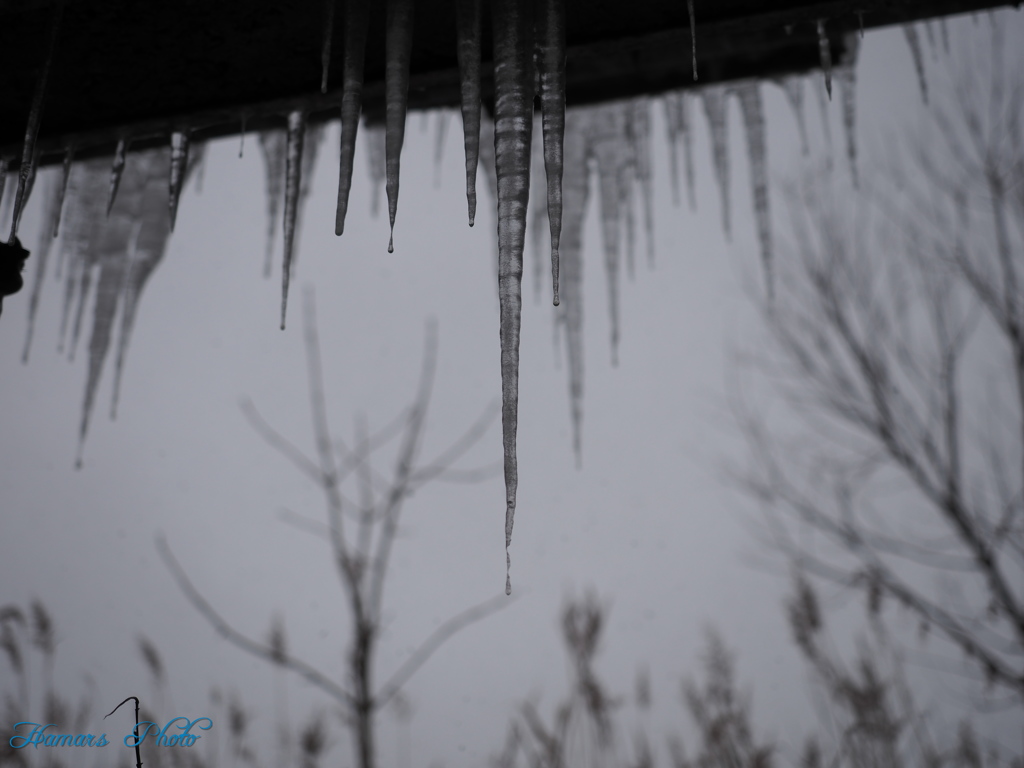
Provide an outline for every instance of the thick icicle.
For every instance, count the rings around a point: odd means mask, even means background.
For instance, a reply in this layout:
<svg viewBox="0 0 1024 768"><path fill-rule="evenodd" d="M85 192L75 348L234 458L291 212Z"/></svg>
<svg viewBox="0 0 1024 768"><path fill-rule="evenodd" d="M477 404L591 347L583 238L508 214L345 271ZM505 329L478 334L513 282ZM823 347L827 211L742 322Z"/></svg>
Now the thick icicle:
<svg viewBox="0 0 1024 768"><path fill-rule="evenodd" d="M182 131L174 131L171 136L171 145L169 175L169 194L170 230L174 229L178 207L188 161L189 145L189 138L187 133Z"/></svg>
<svg viewBox="0 0 1024 768"><path fill-rule="evenodd" d="M445 108L437 111L434 156L434 188L440 188L444 149L450 113Z"/></svg>
<svg viewBox="0 0 1024 768"><path fill-rule="evenodd" d="M326 94L328 85L328 74L330 65L336 0L325 0L325 18L323 34L321 57L322 70L321 87L321 93Z"/></svg>
<svg viewBox="0 0 1024 768"><path fill-rule="evenodd" d="M12 218L12 224L9 242L14 244L23 210L28 198L31 181L35 175L37 159L36 143L48 81L48 77L54 54L64 6L64 0L58 0L53 7L44 61L38 75L31 105L24 137L18 183Z"/></svg>
<svg viewBox="0 0 1024 768"><path fill-rule="evenodd" d="M267 216L267 237L263 272L265 277L269 278L271 274L273 245L283 187L285 171L286 135L282 130L266 130L259 133L259 141L265 165Z"/></svg>
<svg viewBox="0 0 1024 768"><path fill-rule="evenodd" d="M852 181L855 188L859 186L859 178L856 159L857 155L856 134L856 66L859 47L859 39L853 35L849 35L847 41L847 51L836 74L841 97L847 153Z"/></svg>
<svg viewBox="0 0 1024 768"><path fill-rule="evenodd" d="M388 248L389 253L394 251L393 239L399 192L400 159L405 133L413 24L413 0L388 0L385 52L386 61L385 78L386 122L386 185L391 233Z"/></svg>
<svg viewBox="0 0 1024 768"><path fill-rule="evenodd" d="M561 254L562 300L556 314L556 332L559 325L565 332L573 448L578 468L582 463L581 435L583 412L583 341L582 238L589 188L588 148L587 129L590 109L567 110L564 164L563 191L563 225Z"/></svg>
<svg viewBox="0 0 1024 768"><path fill-rule="evenodd" d="M809 146L805 115L803 78L799 75L790 75L779 79L778 84L783 90L791 107L797 123L800 138L802 154L806 156L809 152Z"/></svg>
<svg viewBox="0 0 1024 768"><path fill-rule="evenodd" d="M52 222L52 237L57 238L59 233L59 229L63 207L71 171L74 153L74 147L70 145L65 150L65 154L62 166L62 174L57 194L57 201Z"/></svg>
<svg viewBox="0 0 1024 768"><path fill-rule="evenodd" d="M505 538L507 564L506 595L511 593L509 548L513 529L518 478L516 448L520 325L521 321L521 286L526 219L528 211L534 87L532 3L519 0L494 0L492 7L494 50L495 111L494 142L496 162L499 269L498 273L502 393L502 417L506 498Z"/></svg>
<svg viewBox="0 0 1024 768"><path fill-rule="evenodd" d="M368 0L347 0L345 10L345 22L340 144L339 181L335 233L340 236L343 232L351 185L357 133L360 119L368 19Z"/></svg>
<svg viewBox="0 0 1024 768"><path fill-rule="evenodd" d="M122 137L118 141L116 148L110 174L110 189L106 215L109 216L114 205L124 169L126 161L127 139Z"/></svg>
<svg viewBox="0 0 1024 768"><path fill-rule="evenodd" d="M928 104L928 95L927 84L922 51L916 28L914 24L906 24L902 26L913 60L915 69L921 92L923 103Z"/></svg>
<svg viewBox="0 0 1024 768"><path fill-rule="evenodd" d="M382 188L385 182L385 153L386 133L383 125L370 125L365 126L368 150L367 155L370 173L371 185L371 214L375 219L378 215Z"/></svg>
<svg viewBox="0 0 1024 768"><path fill-rule="evenodd" d="M563 145L565 126L565 67L566 57L564 0L540 0L537 11L536 28L537 64L541 105L545 168L547 184L547 199L551 244L551 264L553 287L553 303L556 307L559 302L559 244L561 228L562 206Z"/></svg>
<svg viewBox="0 0 1024 768"><path fill-rule="evenodd" d="M481 99L480 100L481 23L480 0L456 0L457 33L457 53L460 75L461 111L463 120L466 176L466 189L469 226L474 226L477 205L476 184L477 169L479 164Z"/></svg>
<svg viewBox="0 0 1024 768"><path fill-rule="evenodd" d="M284 246L282 281L281 328L285 330L285 323L289 285L292 266L297 214L301 185L303 150L306 127L305 114L300 110L295 110L288 114L283 233Z"/></svg>
<svg viewBox="0 0 1024 768"><path fill-rule="evenodd" d="M770 302L774 295L774 284L769 195L765 126L762 100L759 83L755 81L745 81L736 87L744 121L748 150L752 191L757 227L768 297Z"/></svg>
<svg viewBox="0 0 1024 768"><path fill-rule="evenodd" d="M31 343L34 333L35 320L41 295L49 253L53 242L50 228L46 226L46 222L53 220L56 216L62 201L62 181L55 176L46 177L45 207L42 220L45 224L41 227L38 245L33 254L35 265L33 281L29 303L27 328L21 361L27 364Z"/></svg>
<svg viewBox="0 0 1024 768"><path fill-rule="evenodd" d="M697 59L696 46L696 28L695 15L694 0L687 0L691 37L692 67L693 80L698 81Z"/></svg>
<svg viewBox="0 0 1024 768"><path fill-rule="evenodd" d="M723 86L710 86L702 89L701 94L709 125L709 130L712 146L714 171L720 192L723 229L727 238L731 237L729 191L729 173L727 109L726 99L727 89Z"/></svg>
<svg viewBox="0 0 1024 768"><path fill-rule="evenodd" d="M831 49L829 40L825 30L825 23L824 19L818 19L817 24L817 30L819 49L819 53L821 68L824 74L826 89L829 99L831 99L832 90L831 83L831 72L832 68Z"/></svg>

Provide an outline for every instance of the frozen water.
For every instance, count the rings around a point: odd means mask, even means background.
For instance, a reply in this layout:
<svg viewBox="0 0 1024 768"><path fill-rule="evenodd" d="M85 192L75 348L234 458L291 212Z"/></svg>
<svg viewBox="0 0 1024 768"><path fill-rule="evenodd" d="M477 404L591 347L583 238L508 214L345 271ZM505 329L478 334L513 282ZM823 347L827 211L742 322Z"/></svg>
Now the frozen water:
<svg viewBox="0 0 1024 768"><path fill-rule="evenodd" d="M765 124L760 86L757 81L744 81L734 89L740 102L744 123L748 149L753 200L759 241L768 297L772 298L774 294L770 211L766 148Z"/></svg>
<svg viewBox="0 0 1024 768"><path fill-rule="evenodd" d="M832 65L831 50L830 43L825 28L825 22L822 18L817 20L817 31L819 47L819 55L821 67L825 80L826 90L830 100L832 91L831 83Z"/></svg>
<svg viewBox="0 0 1024 768"><path fill-rule="evenodd" d="M413 0L388 0L387 10L385 90L386 106L386 185L391 233L388 248L389 253L394 251L393 240L399 193L400 158L404 140L406 119L413 23Z"/></svg>
<svg viewBox="0 0 1024 768"><path fill-rule="evenodd" d="M480 91L481 33L482 35L480 0L456 0L457 31L457 53L460 75L461 112L463 121L466 177L466 189L469 225L474 226L477 206L476 179L480 148L480 124L481 108Z"/></svg>
<svg viewBox="0 0 1024 768"><path fill-rule="evenodd" d="M306 127L306 115L300 110L294 110L288 116L286 159L283 233L284 247L282 279L281 330L285 329L286 311L294 248L296 224L303 166L303 149Z"/></svg>
<svg viewBox="0 0 1024 768"><path fill-rule="evenodd" d="M730 217L729 184L728 130L726 97L728 89L724 86L707 86L700 91L709 125L709 130L712 147L713 164L716 180L720 190L722 225L727 238L731 237Z"/></svg>
<svg viewBox="0 0 1024 768"><path fill-rule="evenodd" d="M343 232L351 185L357 135L361 110L366 40L368 24L368 0L348 0L345 5L344 55L343 62L343 88L340 120L341 124L340 141L339 182L335 228L335 233L340 236Z"/></svg>
<svg viewBox="0 0 1024 768"><path fill-rule="evenodd" d="M565 13L564 0L540 0L536 22L537 70L542 116L544 159L547 184L547 202L551 244L551 266L553 286L553 305L559 304L559 246L562 212L563 147L565 124Z"/></svg>

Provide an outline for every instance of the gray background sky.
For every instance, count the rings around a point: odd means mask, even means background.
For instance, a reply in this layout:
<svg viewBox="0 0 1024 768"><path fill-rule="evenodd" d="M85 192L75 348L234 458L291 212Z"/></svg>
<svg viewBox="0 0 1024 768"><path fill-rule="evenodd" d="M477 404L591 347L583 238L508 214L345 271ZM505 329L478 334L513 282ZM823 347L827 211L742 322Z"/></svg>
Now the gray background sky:
<svg viewBox="0 0 1024 768"><path fill-rule="evenodd" d="M350 439L354 412L365 409L372 429L390 419L414 395L426 317L439 321L440 357L423 456L454 439L500 391L493 200L483 190L476 228L466 227L460 119L450 121L440 189L433 189L433 117L426 133L412 115L404 151L395 254L387 254L387 220L370 218L370 190L362 141L345 236L333 236L338 126L328 132L305 215L287 332L278 331L280 246L276 244L274 279L261 278L265 228L264 167L253 135L240 161L234 139L210 146L202 193L186 189L169 249L143 297L124 377L118 421L107 420L111 374L105 371L81 472L73 468L86 361L84 335L74 364L54 353L61 296L49 275L29 365L20 365L28 293L7 299L0 329L3 384L0 394L0 605L42 598L59 628L57 681L72 691L86 672L95 679L98 710L150 688L134 642L140 632L152 638L166 659L175 715L206 716L208 686L234 687L260 713L254 727L271 731L273 671L219 639L178 590L154 550L154 536L161 530L196 585L230 622L251 636L263 637L273 611L283 613L294 652L327 672L341 674L347 624L326 543L279 520L282 507L323 520L321 495L250 429L237 403L250 396L269 422L306 449L312 446L301 329L302 286L316 285L330 412L336 430ZM698 213L671 204L662 104L652 101L657 265L648 271L640 234L636 282L623 278L620 366L610 367L606 290L594 192L585 232L585 392L582 471L573 467L565 367L553 351L549 285L536 303L528 255L521 350L518 511L511 553L515 605L453 639L410 683L412 764L477 765L499 748L510 715L525 697L539 694L544 712L563 694L567 675L556 620L565 596L592 586L612 607L598 667L616 692L629 693L638 665L652 670L655 708L648 733L657 741L687 720L679 702L679 678L696 671L705 625L714 624L738 655L739 678L752 686L755 723L791 756L813 720L803 671L780 609L788 580L755 567L760 550L744 526L757 512L721 479L720 466L739 446L727 407L730 389L743 375L730 365L731 351L754 346L760 332L742 284L761 281L738 101L729 100L734 239L723 238L703 110L694 102ZM429 485L409 501L386 590L387 621L377 668L382 681L442 620L504 587L504 489L499 477L478 486ZM866 173L875 147L907 133L924 108L901 31L868 33L858 68L858 136ZM812 157L801 160L794 119L780 88L764 84L772 178L787 177L825 153L815 95L805 91ZM848 180L838 100L830 104L836 174ZM293 717L326 700L297 680L288 681ZM500 427L496 424L464 466L500 460ZM984 40L989 26L951 21L955 57L966 39ZM395 757L395 718L384 716L379 734L384 765ZM41 196L37 194L24 218L23 240L36 245ZM772 199L777 245L783 241L784 204L777 190ZM1006 11L1007 40L1021 39L1021 16ZM947 63L924 50L933 87ZM9 669L0 664L0 688L7 688ZM347 738L336 754L350 760Z"/></svg>

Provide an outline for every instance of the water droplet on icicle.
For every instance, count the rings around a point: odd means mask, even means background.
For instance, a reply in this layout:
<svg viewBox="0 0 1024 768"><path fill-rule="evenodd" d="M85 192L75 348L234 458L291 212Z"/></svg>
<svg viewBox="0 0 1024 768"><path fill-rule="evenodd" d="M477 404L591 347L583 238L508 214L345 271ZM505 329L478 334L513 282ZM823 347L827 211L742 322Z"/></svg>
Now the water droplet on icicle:
<svg viewBox="0 0 1024 768"><path fill-rule="evenodd" d="M295 237L296 221L301 184L303 149L306 126L305 114L300 110L294 110L288 116L283 229L284 251L282 281L281 327L284 331Z"/></svg>
<svg viewBox="0 0 1024 768"><path fill-rule="evenodd" d="M365 57L365 48L368 24L368 0L347 0L345 7L345 22L343 68L343 91L342 96L338 199L337 204L335 233L340 236L343 232L351 185L357 133L360 119Z"/></svg>
<svg viewBox="0 0 1024 768"><path fill-rule="evenodd" d="M746 81L736 86L736 92L739 99L745 128L748 150L752 191L762 261L764 269L768 300L772 301L774 294L774 284L768 178L765 124L760 86L757 81Z"/></svg>
<svg viewBox="0 0 1024 768"><path fill-rule="evenodd" d="M502 395L502 418L506 499L505 538L508 570L510 563L508 553L513 529L518 481L516 448L520 325L521 321L521 285L526 221L528 212L534 88L532 3L516 0L494 0L492 7L494 50L495 112L494 136L497 182L498 248L499 256L498 277L500 324ZM507 574L507 591L511 589Z"/></svg>
<svg viewBox="0 0 1024 768"><path fill-rule="evenodd" d="M803 78L799 75L788 75L776 81L784 92L790 105L797 123L801 146L801 151L804 156L809 155L809 146L804 105L804 95Z"/></svg>
<svg viewBox="0 0 1024 768"><path fill-rule="evenodd" d="M110 173L110 188L106 214L109 217L115 201L126 162L126 155L128 140L122 137L118 141L115 151Z"/></svg>
<svg viewBox="0 0 1024 768"><path fill-rule="evenodd" d="M547 183L547 202L551 244L551 264L554 306L559 305L559 247L562 213L563 146L565 127L565 13L564 0L542 0L537 8L536 29L537 72L540 88L545 171Z"/></svg>
<svg viewBox="0 0 1024 768"><path fill-rule="evenodd" d="M37 78L24 136L18 182L12 217L12 224L9 242L14 243L20 223L21 216L28 199L32 183L35 176L38 157L36 143L48 81L48 77L55 51L64 7L64 0L57 0L53 7L48 33L47 44L43 62Z"/></svg>
<svg viewBox="0 0 1024 768"><path fill-rule="evenodd" d="M266 279L271 276L273 245L281 199L283 194L283 185L285 173L286 135L282 130L264 130L257 135L265 165L265 172L267 216L267 236L265 248L263 274Z"/></svg>
<svg viewBox="0 0 1024 768"><path fill-rule="evenodd" d="M825 28L825 23L824 19L818 19L817 24L817 30L819 49L820 64L824 75L827 94L830 100L832 92L831 81L831 76L832 64L830 43Z"/></svg>
<svg viewBox="0 0 1024 768"><path fill-rule="evenodd" d="M183 186L188 159L189 147L189 139L188 134L182 131L174 131L171 136L171 146L169 176L169 197L170 227L172 232L174 228L180 197Z"/></svg>
<svg viewBox="0 0 1024 768"><path fill-rule="evenodd" d="M916 28L913 24L905 24L903 27L904 34L913 59L915 69L923 102L928 105L928 94L927 83L922 52L919 39Z"/></svg>
<svg viewBox="0 0 1024 768"><path fill-rule="evenodd" d="M463 118L467 198L469 226L474 226L477 201L476 190L476 178L479 161L481 101L480 97L481 23L480 0L456 0L457 35L457 52L459 69L462 119Z"/></svg>
<svg viewBox="0 0 1024 768"><path fill-rule="evenodd" d="M404 138L408 105L408 92L413 23L413 0L387 0L387 23L385 48L386 66L385 72L386 128L386 187L391 232L388 253L393 252L393 238L399 193L400 159Z"/></svg>
<svg viewBox="0 0 1024 768"><path fill-rule="evenodd" d="M696 28L695 15L694 0L687 0L691 37L692 67L693 80L698 81L697 59L696 46Z"/></svg>
<svg viewBox="0 0 1024 768"><path fill-rule="evenodd" d="M335 0L325 0L325 16L321 55L322 72L321 85L321 93L326 94L328 85L328 74L330 65L335 11Z"/></svg>
<svg viewBox="0 0 1024 768"><path fill-rule="evenodd" d="M709 86L700 90L706 115L708 120L712 149L713 165L716 179L720 192L723 230L727 238L731 238L729 188L728 126L727 122L726 95L727 91L724 86Z"/></svg>

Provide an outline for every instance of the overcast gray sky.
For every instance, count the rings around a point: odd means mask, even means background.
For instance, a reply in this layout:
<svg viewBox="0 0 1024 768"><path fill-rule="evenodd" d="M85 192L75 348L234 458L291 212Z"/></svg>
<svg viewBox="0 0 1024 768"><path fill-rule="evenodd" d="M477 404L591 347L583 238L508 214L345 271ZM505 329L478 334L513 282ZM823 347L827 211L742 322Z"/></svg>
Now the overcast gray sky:
<svg viewBox="0 0 1024 768"><path fill-rule="evenodd" d="M423 456L454 439L500 391L493 200L482 191L476 227L466 227L460 119L450 121L439 190L433 187L433 118L427 133L413 114L407 133L394 254L387 254L387 217L370 218L370 189L362 141L344 237L333 236L338 126L328 131L304 221L287 331L278 330L280 244L271 281L261 277L265 227L264 167L253 135L240 160L235 139L210 145L201 195L192 182L184 194L167 255L145 291L127 363L117 422L106 419L112 369L105 371L81 472L73 469L85 370L85 335L74 364L55 353L61 288L48 276L30 363L20 365L28 292L6 299L0 329L3 386L0 392L0 605L42 598L59 626L57 681L72 691L86 672L94 678L97 709L108 709L128 695L151 690L134 642L138 632L150 637L165 656L175 715L208 715L208 686L235 688L260 714L255 724L271 742L273 671L221 640L179 592L153 546L161 531L197 586L231 623L251 636L263 637L274 611L284 615L295 654L340 678L347 632L342 595L324 542L279 520L281 508L324 520L319 492L261 440L243 418L238 402L250 397L269 423L307 449L312 449L301 327L302 286L315 285L332 424L349 439L357 410L379 427L408 403L414 393L427 317L439 320L440 355ZM477 766L500 747L509 717L524 698L538 695L544 712L564 693L567 670L556 623L564 598L591 586L612 608L598 668L615 692L629 694L638 666L652 670L655 708L649 731L655 742L687 720L679 701L680 677L695 673L705 625L714 624L738 656L738 677L752 687L754 723L792 755L813 720L804 674L780 608L789 581L755 566L758 547L743 524L757 512L721 479L720 466L738 447L728 408L732 350L750 346L760 333L742 284L761 280L738 101L729 101L734 238L727 244L722 232L704 113L694 105L698 213L671 204L662 103L652 101L657 266L648 271L640 233L636 281L623 278L620 365L612 369L596 195L592 193L585 235L585 391L582 470L573 467L565 364L553 350L550 287L535 301L528 255L521 348L518 511L511 552L514 605L452 639L409 684L413 765ZM386 623L377 670L381 681L445 618L504 589L504 488L499 476L480 486L429 485L408 502L386 590ZM872 166L873 149L909 128L923 109L909 53L899 29L867 34L857 72L858 134L864 170ZM772 178L788 177L826 151L816 99L805 92L812 160L801 160L794 118L779 87L764 85ZM293 718L329 701L297 680L288 681ZM463 466L500 461L500 426L496 424ZM830 104L836 175L848 180L838 102ZM36 194L21 228L28 247L37 243L41 195ZM382 765L396 756L394 717L380 720ZM951 23L954 44L989 32L969 19ZM777 240L783 235L783 199L772 197ZM998 18L1020 39L1020 16L1007 11ZM352 752L345 736L335 752L346 765ZM926 47L926 63L932 76L940 67ZM0 664L0 688L7 689L10 670Z"/></svg>

